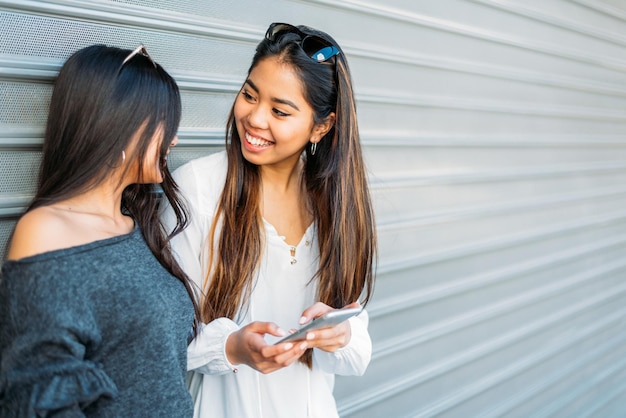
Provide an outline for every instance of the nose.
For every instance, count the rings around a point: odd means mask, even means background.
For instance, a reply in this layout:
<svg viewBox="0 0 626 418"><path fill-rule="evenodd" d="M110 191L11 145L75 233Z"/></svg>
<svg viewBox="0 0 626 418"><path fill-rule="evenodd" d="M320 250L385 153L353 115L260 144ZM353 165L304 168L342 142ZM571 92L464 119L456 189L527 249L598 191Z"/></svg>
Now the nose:
<svg viewBox="0 0 626 418"><path fill-rule="evenodd" d="M267 129L267 111L262 105L258 105L250 108L250 110L247 119L250 126L255 128L262 129Z"/></svg>
<svg viewBox="0 0 626 418"><path fill-rule="evenodd" d="M173 139L170 144L170 147L173 147L177 145L178 143L178 136L176 135Z"/></svg>

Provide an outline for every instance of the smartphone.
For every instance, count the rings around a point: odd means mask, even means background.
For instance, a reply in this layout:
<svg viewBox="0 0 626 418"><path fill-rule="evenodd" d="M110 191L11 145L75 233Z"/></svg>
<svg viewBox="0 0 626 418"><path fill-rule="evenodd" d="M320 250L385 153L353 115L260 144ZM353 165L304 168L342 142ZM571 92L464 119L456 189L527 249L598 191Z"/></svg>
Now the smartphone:
<svg viewBox="0 0 626 418"><path fill-rule="evenodd" d="M357 315L362 311L363 307L359 307L355 308L347 308L331 311L319 317L312 320L307 324L306 324L293 333L283 338L274 344L282 343L287 341L304 340L306 337L306 333L312 330L316 329L329 327L337 325L343 322L353 316Z"/></svg>

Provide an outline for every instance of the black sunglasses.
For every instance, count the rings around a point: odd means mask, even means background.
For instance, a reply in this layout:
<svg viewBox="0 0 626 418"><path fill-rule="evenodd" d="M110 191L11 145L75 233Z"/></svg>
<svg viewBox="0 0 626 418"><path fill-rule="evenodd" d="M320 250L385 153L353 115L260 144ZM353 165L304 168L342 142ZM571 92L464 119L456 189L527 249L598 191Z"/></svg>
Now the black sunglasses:
<svg viewBox="0 0 626 418"><path fill-rule="evenodd" d="M279 38L282 34L289 33L294 33L299 35L301 39L300 46L305 53L312 59L320 63L328 60L340 53L339 48L323 38L316 35L307 34L298 28L292 25L284 23L272 23L269 27L264 37L271 42L273 42Z"/></svg>

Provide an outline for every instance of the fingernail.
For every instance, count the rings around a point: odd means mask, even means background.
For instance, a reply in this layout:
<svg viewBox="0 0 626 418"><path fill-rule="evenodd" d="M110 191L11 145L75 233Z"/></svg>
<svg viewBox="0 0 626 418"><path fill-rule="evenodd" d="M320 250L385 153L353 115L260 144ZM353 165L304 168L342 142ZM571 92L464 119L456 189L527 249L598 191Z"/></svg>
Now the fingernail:
<svg viewBox="0 0 626 418"><path fill-rule="evenodd" d="M304 342L300 345L300 349L302 350L306 350L308 345L306 342Z"/></svg>
<svg viewBox="0 0 626 418"><path fill-rule="evenodd" d="M292 343L288 343L284 346L284 350L286 351L290 350L293 346L293 344Z"/></svg>
<svg viewBox="0 0 626 418"><path fill-rule="evenodd" d="M315 338L315 334L313 333L308 333L306 337L307 340L313 340Z"/></svg>
<svg viewBox="0 0 626 418"><path fill-rule="evenodd" d="M285 336L286 334L286 330L285 332L282 328L278 328L277 333L281 336Z"/></svg>
<svg viewBox="0 0 626 418"><path fill-rule="evenodd" d="M306 317L304 316L302 316L299 321L298 323L300 324L304 324L306 321Z"/></svg>

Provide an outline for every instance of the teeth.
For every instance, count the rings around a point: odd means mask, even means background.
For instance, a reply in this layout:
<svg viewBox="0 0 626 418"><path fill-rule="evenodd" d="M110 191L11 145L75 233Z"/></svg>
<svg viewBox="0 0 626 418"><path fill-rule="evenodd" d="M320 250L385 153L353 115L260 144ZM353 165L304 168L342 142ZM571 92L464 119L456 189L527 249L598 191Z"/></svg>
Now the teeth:
<svg viewBox="0 0 626 418"><path fill-rule="evenodd" d="M260 147L266 146L270 146L272 143L259 138L252 137L249 133L246 132L245 135L246 141L255 146L262 146Z"/></svg>

